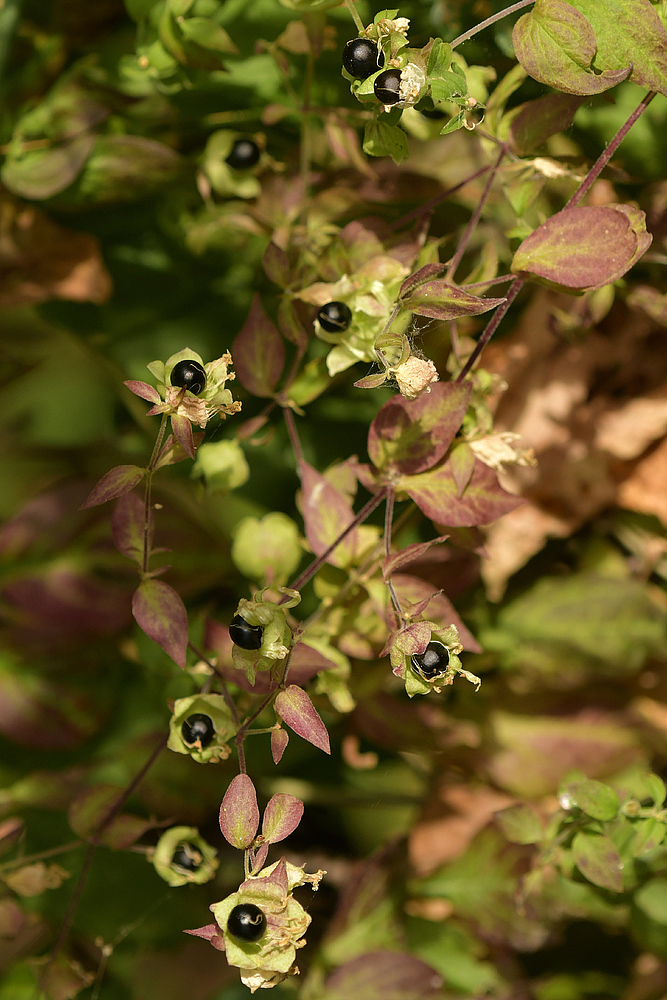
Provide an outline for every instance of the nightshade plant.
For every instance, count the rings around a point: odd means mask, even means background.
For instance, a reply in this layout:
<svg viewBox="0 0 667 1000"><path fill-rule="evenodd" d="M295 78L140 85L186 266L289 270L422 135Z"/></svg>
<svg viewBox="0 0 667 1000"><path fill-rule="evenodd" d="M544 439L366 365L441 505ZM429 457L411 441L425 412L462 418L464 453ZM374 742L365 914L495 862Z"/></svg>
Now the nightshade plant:
<svg viewBox="0 0 667 1000"><path fill-rule="evenodd" d="M132 775L92 760L49 781L31 775L6 791L7 809L65 807L76 844L42 844L2 866L4 920L18 947L13 996L104 997L107 950L84 947L75 915L98 847L145 857L170 889L206 885L194 906L215 920L191 929L192 902L179 929L214 946L250 990L290 987L305 968L302 1000L419 1000L437 996L506 996L526 986L516 956L540 951L569 920L586 920L627 932L648 953L667 959L665 787L648 750L664 758L664 715L642 705L661 738L626 734L612 710L568 720L520 700L534 692L540 668L557 692L568 691L569 641L579 650L582 698L604 670L571 623L548 635L559 669L521 619L496 628L478 611L483 649L448 597L446 561L484 555L482 528L519 509L523 501L498 479L505 468L536 464L517 434L494 428L494 407L507 384L484 364L484 352L509 311L545 288L558 298L573 344L642 286L632 282L652 243L644 213L615 157L653 101L667 96L666 5L648 0L521 0L457 35L445 21L437 38L416 6L374 12L350 0L263 0L262 35L246 5L227 0L125 0L129 24L102 53L52 52L28 14L18 33L3 131L2 199L14 238L34 224L34 201L72 221L89 211L104 241L115 226L105 208L135 198L151 208L153 246L116 248L116 260L168 273L175 289L187 269L204 270L216 306L199 333L196 289L179 311L198 320L150 332L122 352L108 345L117 329L103 262L89 244L71 253L90 285L84 295L57 268L45 283L57 297L99 302L109 330L69 350L84 371L91 353L139 430L125 428L113 447L122 460L104 472L96 455L86 459L99 478L79 510L116 502L110 524L90 512L90 537L69 571L84 592L86 558L119 581L118 615L94 635L124 631L123 657L144 674L161 736ZM379 766L378 754L360 749L361 738L413 765L421 800L443 766L455 787L468 779L480 813L470 806L472 849L406 872L395 841L366 863L309 963L296 962L311 921L306 894L326 877L308 843L303 805L326 800L331 753L359 776ZM632 595L639 606L615 665L632 673L667 651L664 592L643 578ZM593 130L581 152L567 133L593 97L620 92L617 110L643 91L592 164ZM42 859L86 846L57 937L20 900L59 886L69 872ZM11 692L9 738L38 742L42 707L58 693L51 681ZM84 699L68 698L44 745L64 752L93 735L100 721ZM623 992L618 983L545 984L535 979L537 1000ZM165 748L174 753L165 767L202 790L192 825L186 798L151 776L163 765ZM9 3L0 22L0 65L20 8ZM350 435L328 430L340 404L355 414ZM137 813L122 811L144 780L154 789ZM500 47L487 66L477 45L486 32ZM665 302L644 294L644 310L664 323ZM538 744L552 769L546 777L529 769ZM297 832L298 847L269 860L269 849ZM19 835L10 821L0 831L0 847L14 848ZM360 779L349 798L362 803L376 791ZM475 900L469 886L486 866L492 873ZM195 484L173 467L189 461ZM138 626L128 639L125 605ZM167 360L146 361L159 343ZM152 451L144 439L153 417Z"/></svg>

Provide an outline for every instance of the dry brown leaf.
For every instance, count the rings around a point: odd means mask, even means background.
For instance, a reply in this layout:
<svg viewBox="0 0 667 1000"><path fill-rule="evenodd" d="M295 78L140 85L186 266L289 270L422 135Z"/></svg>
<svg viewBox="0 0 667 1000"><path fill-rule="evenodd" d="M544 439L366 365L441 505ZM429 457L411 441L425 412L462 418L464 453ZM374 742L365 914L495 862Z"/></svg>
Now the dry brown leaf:
<svg viewBox="0 0 667 1000"><path fill-rule="evenodd" d="M667 438L634 468L629 477L619 485L618 500L620 505L627 508L655 515L667 526Z"/></svg>
<svg viewBox="0 0 667 1000"><path fill-rule="evenodd" d="M54 298L100 303L108 300L112 289L110 277L102 260L97 241L92 236L70 230L56 223L38 208L22 203L5 193L0 193L0 306L7 307L42 302Z"/></svg>

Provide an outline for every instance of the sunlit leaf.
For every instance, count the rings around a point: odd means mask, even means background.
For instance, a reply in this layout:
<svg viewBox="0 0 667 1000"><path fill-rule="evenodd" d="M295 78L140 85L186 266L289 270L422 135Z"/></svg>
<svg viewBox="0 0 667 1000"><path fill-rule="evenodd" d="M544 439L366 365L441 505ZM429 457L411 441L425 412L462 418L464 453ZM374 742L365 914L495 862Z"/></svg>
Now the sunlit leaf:
<svg viewBox="0 0 667 1000"><path fill-rule="evenodd" d="M259 825L259 812L256 793L252 780L247 775L242 773L233 778L226 791L221 804L219 816L220 829L224 837L231 845L240 849L246 849L251 845L257 833Z"/></svg>
<svg viewBox="0 0 667 1000"><path fill-rule="evenodd" d="M328 754L331 752L328 733L325 726L307 694L301 688L291 685L278 694L275 703L276 711L288 726L293 729L296 733Z"/></svg>
<svg viewBox="0 0 667 1000"><path fill-rule="evenodd" d="M164 582L153 579L148 579L141 582L132 599L132 612L138 624L148 636L161 646L170 657L181 667L185 666L188 637L187 613L182 601L174 589Z"/></svg>

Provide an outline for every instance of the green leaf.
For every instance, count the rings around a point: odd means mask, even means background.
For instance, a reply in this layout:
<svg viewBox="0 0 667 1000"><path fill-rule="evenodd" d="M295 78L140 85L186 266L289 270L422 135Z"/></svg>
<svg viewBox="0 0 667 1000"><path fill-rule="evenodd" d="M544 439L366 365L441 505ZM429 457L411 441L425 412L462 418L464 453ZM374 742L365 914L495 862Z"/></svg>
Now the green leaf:
<svg viewBox="0 0 667 1000"><path fill-rule="evenodd" d="M577 207L562 210L549 218L524 241L514 255L511 271L526 277L534 276L558 287L580 291L604 286L616 280L626 273L651 244L652 238L646 231L644 213L628 205Z"/></svg>
<svg viewBox="0 0 667 1000"><path fill-rule="evenodd" d="M426 73L429 78L439 76L448 70L450 66L452 58L452 51L451 46L440 38L436 38L433 43L428 59Z"/></svg>
<svg viewBox="0 0 667 1000"><path fill-rule="evenodd" d="M600 93L614 86L630 74L632 67L630 60L620 68L605 70L596 63L597 72L593 71L592 63L596 56L597 46L595 32L588 19L566 0L537 0L531 12L522 16L514 25L513 42L517 59L533 78L566 93L585 95Z"/></svg>
<svg viewBox="0 0 667 1000"><path fill-rule="evenodd" d="M587 779L568 783L560 790L559 795L563 807L568 809L575 806L592 818L603 821L613 820L617 815L620 807L620 803L617 793L611 788L603 783L593 779ZM566 799L568 804L564 805Z"/></svg>
<svg viewBox="0 0 667 1000"><path fill-rule="evenodd" d="M524 500L509 493L500 486L496 472L477 460L470 482L461 497L453 475L451 460L434 469L430 469L417 475L404 475L395 484L396 488L406 492L427 516L439 525L450 527L467 527L487 524L523 504Z"/></svg>
<svg viewBox="0 0 667 1000"><path fill-rule="evenodd" d="M638 820L633 825L635 832L635 838L632 851L633 857L640 857L641 855L651 851L663 843L667 829L665 823L655 817Z"/></svg>
<svg viewBox="0 0 667 1000"><path fill-rule="evenodd" d="M366 154L379 157L384 156L390 156L397 163L403 163L409 156L407 137L404 131L398 125L391 125L375 120L367 124L364 134L363 149Z"/></svg>
<svg viewBox="0 0 667 1000"><path fill-rule="evenodd" d="M623 889L622 864L619 854L613 842L607 836L581 831L575 835L572 845L573 856L578 868L588 880L599 887L620 893Z"/></svg>
<svg viewBox="0 0 667 1000"><path fill-rule="evenodd" d="M649 917L658 923L667 925L667 877L659 877L651 880L638 889L634 897L634 903Z"/></svg>
<svg viewBox="0 0 667 1000"><path fill-rule="evenodd" d="M205 49L226 53L239 53L237 48L226 31L212 19L201 17L191 17L178 22L182 32L188 40L196 43Z"/></svg>
<svg viewBox="0 0 667 1000"><path fill-rule="evenodd" d="M516 804L494 814L494 819L508 841L513 843L526 845L541 842L543 835L543 830L537 815L529 806L522 804Z"/></svg>
<svg viewBox="0 0 667 1000"><path fill-rule="evenodd" d="M463 126L465 120L465 116L463 110L459 114L451 118L449 122L442 128L439 134L442 135L448 134L457 130Z"/></svg>
<svg viewBox="0 0 667 1000"><path fill-rule="evenodd" d="M527 155L537 149L551 136L567 130L571 125L576 112L586 98L581 96L562 93L546 95L524 105L517 115L513 117L510 129L510 137L516 151L520 156Z"/></svg>
<svg viewBox="0 0 667 1000"><path fill-rule="evenodd" d="M449 321L467 315L479 315L496 307L505 301L501 298L483 298L473 295L443 279L433 277L416 282L420 275L433 269L439 269L441 265L427 265L414 275L409 277L401 286L400 297L403 307L417 314L445 321Z"/></svg>
<svg viewBox="0 0 667 1000"><path fill-rule="evenodd" d="M301 560L303 552L299 539L299 530L294 521L281 511L270 512L260 519L250 516L242 519L234 530L231 556L234 562L242 573L259 582L276 585L284 583L296 570Z"/></svg>
<svg viewBox="0 0 667 1000"><path fill-rule="evenodd" d="M266 843L276 843L286 838L296 829L300 822L304 811L304 803L294 796L286 793L278 793L269 800L264 813L262 823L262 835Z"/></svg>
<svg viewBox="0 0 667 1000"><path fill-rule="evenodd" d="M430 80L430 92L432 97L435 102L446 102L456 98L462 98L466 96L467 92L467 88L465 78L454 72L446 72L435 78Z"/></svg>
<svg viewBox="0 0 667 1000"><path fill-rule="evenodd" d="M280 717L300 736L328 754L331 753L328 733L324 724L305 691L295 685L291 685L278 694L275 703L275 708Z"/></svg>
<svg viewBox="0 0 667 1000"><path fill-rule="evenodd" d="M1 182L12 192L22 197L39 200L50 198L69 187L82 170L92 151L95 144L95 135L84 134L48 149L33 150L22 154L13 155L11 151L6 158L0 173Z"/></svg>

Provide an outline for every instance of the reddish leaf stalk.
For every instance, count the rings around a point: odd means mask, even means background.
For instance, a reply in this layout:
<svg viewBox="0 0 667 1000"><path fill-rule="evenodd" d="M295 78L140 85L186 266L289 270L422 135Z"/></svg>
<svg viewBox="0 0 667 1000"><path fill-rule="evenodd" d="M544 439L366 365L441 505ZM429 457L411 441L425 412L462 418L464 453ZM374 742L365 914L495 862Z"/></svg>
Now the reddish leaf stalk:
<svg viewBox="0 0 667 1000"><path fill-rule="evenodd" d="M152 489L152 479L155 467L164 438L168 416L163 413L158 433L150 460L147 467L144 500L144 528L142 574L147 574L152 542L152 524L151 511Z"/></svg>
<svg viewBox="0 0 667 1000"><path fill-rule="evenodd" d="M312 562L294 582L290 584L290 589L299 590L314 576L336 548L359 524L363 523L378 506L384 501L387 491L387 487L383 487L375 496L371 498L353 520L332 544L328 547L324 553ZM284 596L278 603L285 603L290 597Z"/></svg>
<svg viewBox="0 0 667 1000"><path fill-rule="evenodd" d="M195 655L207 665L217 675L223 696L232 716L235 725L239 727L239 718L237 709L234 701L230 694L225 680L216 670L214 666L206 656L189 640L188 645Z"/></svg>
<svg viewBox="0 0 667 1000"><path fill-rule="evenodd" d="M451 282L464 254L470 239L478 223L500 165L508 150L507 144L503 143L496 161L491 168L481 197L471 217L446 273L445 280Z"/></svg>
<svg viewBox="0 0 667 1000"><path fill-rule="evenodd" d="M525 280L521 278L516 278L509 289L504 303L499 306L483 332L472 353L466 364L457 378L455 382L462 382L470 371L486 345L490 340L510 306L523 286Z"/></svg>
<svg viewBox="0 0 667 1000"><path fill-rule="evenodd" d="M612 157L631 128L643 113L656 95L656 91L650 91L642 100L638 106L615 135L588 173L586 177L564 207L571 208L577 205L588 191Z"/></svg>
<svg viewBox="0 0 667 1000"><path fill-rule="evenodd" d="M386 500L384 537L385 549L385 556L391 555L391 542L395 491L392 486L388 486ZM399 619L402 618L402 608L391 579L387 579L386 583L391 599L393 605Z"/></svg>
<svg viewBox="0 0 667 1000"><path fill-rule="evenodd" d="M478 33L487 27L520 9L528 6L534 2L534 0L518 0L520 1L491 16L467 31L458 36L450 43L452 49L471 38Z"/></svg>
<svg viewBox="0 0 667 1000"><path fill-rule="evenodd" d="M298 465L303 459L303 454L292 411L286 407L283 412L286 425L296 460Z"/></svg>
<svg viewBox="0 0 667 1000"><path fill-rule="evenodd" d="M400 228L407 222L416 217L427 214L433 208L450 197L471 182L491 170L489 165L482 167L457 184L431 199L416 209L412 210L390 225L390 229L395 230Z"/></svg>

